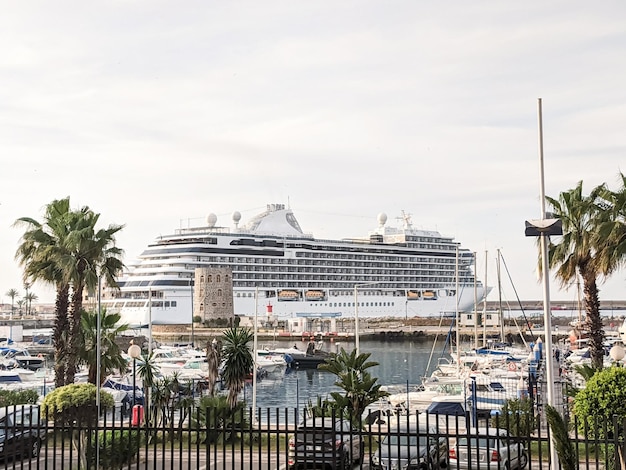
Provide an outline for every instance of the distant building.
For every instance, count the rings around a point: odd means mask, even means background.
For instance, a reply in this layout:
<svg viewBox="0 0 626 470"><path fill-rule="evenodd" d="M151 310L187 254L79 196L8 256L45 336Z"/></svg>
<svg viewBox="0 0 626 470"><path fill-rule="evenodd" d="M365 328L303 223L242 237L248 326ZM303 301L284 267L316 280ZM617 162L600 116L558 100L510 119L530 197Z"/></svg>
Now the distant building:
<svg viewBox="0 0 626 470"><path fill-rule="evenodd" d="M475 326L486 327L500 327L500 320L501 314L497 311L487 311L486 313L480 312L463 312L459 313L459 323L461 327L471 327Z"/></svg>
<svg viewBox="0 0 626 470"><path fill-rule="evenodd" d="M196 268L194 274L194 304L193 317L200 316L203 322L209 320L226 319L230 321L234 320L232 268Z"/></svg>

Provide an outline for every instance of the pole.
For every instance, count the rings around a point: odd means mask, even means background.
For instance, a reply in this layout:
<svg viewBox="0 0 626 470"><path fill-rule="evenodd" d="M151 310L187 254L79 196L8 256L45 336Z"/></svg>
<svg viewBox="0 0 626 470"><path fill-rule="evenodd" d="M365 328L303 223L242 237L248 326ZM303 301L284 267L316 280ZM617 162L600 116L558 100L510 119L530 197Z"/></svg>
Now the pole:
<svg viewBox="0 0 626 470"><path fill-rule="evenodd" d="M133 357L133 395L132 400L133 410L136 403L136 358Z"/></svg>
<svg viewBox="0 0 626 470"><path fill-rule="evenodd" d="M474 316L473 314L474 322L474 348L478 350L478 304L477 306L478 301L477 278L477 253L475 252L473 253L474 257Z"/></svg>
<svg viewBox="0 0 626 470"><path fill-rule="evenodd" d="M97 354L96 373L98 384L96 388L96 404L98 419L99 419L101 412L100 381L101 371L101 297L101 272L98 273L97 314L97 333L96 350ZM99 468L100 458L99 433L96 433L95 441L96 451L96 468Z"/></svg>
<svg viewBox="0 0 626 470"><path fill-rule="evenodd" d="M547 390L547 399L550 406L555 407L554 371L553 366L551 313L550 302L549 275L548 246L548 235L545 233L541 233L541 253L544 303L544 346L546 370ZM541 219L546 220L546 206L544 168L543 141L542 118L542 101L540 97L538 100L538 121L539 143L540 169L540 189ZM553 438L550 441L550 464L552 469L558 469L559 463Z"/></svg>
<svg viewBox="0 0 626 470"><path fill-rule="evenodd" d="M300 418L299 413L299 379L298 370L296 370L296 408L297 420L298 422L295 424L299 424L299 418Z"/></svg>
<svg viewBox="0 0 626 470"><path fill-rule="evenodd" d="M255 310L254 317L253 340L253 375L252 379L253 385L252 408L252 419L254 425L257 420L256 404L257 386L257 373L258 339L257 329L258 327L257 323L258 319L258 287L256 287L255 294Z"/></svg>
<svg viewBox="0 0 626 470"><path fill-rule="evenodd" d="M487 304L487 292L485 291L483 302L483 316L482 320L483 326L483 339L482 346L485 347L486 345L486 336L487 328L486 324ZM487 290L487 278L488 256L488 251L485 251L485 272L484 289Z"/></svg>
<svg viewBox="0 0 626 470"><path fill-rule="evenodd" d="M355 311L354 316L355 314L354 324L355 322L355 346L357 357L359 354L359 327L358 304L358 285L354 285L354 295Z"/></svg>
<svg viewBox="0 0 626 470"><path fill-rule="evenodd" d="M498 287L499 311L500 333L500 341L504 343L505 342L504 315L502 304L501 274L501 265L500 267L501 260L501 256L500 249L497 249L497 277Z"/></svg>
<svg viewBox="0 0 626 470"><path fill-rule="evenodd" d="M96 351L97 355L96 366L96 373L98 384L97 382L96 398L98 414L100 410L100 390L101 360L101 277L102 276L98 275L98 288L97 301L98 305L97 312L97 326Z"/></svg>
<svg viewBox="0 0 626 470"><path fill-rule="evenodd" d="M460 286L459 277L459 248L457 244L456 249L455 274L456 280L456 343L456 355L457 369L460 369L461 364L460 361L460 339L459 308L459 290Z"/></svg>
<svg viewBox="0 0 626 470"><path fill-rule="evenodd" d="M148 293L149 292L148 308L149 320L149 326L148 324L149 332L148 353L148 357L151 357L152 351L152 343L153 339L152 332L152 291L150 286Z"/></svg>
<svg viewBox="0 0 626 470"><path fill-rule="evenodd" d="M192 282L192 278L190 278L190 282L191 304L191 344L193 349L195 347L194 326L194 295L193 291L194 291Z"/></svg>

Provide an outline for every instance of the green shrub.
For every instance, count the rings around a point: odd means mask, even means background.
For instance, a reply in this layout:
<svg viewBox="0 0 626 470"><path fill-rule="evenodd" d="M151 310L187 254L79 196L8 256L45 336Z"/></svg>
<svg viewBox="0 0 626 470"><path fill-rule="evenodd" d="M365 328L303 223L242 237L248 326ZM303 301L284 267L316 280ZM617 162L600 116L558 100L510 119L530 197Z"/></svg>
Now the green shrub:
<svg viewBox="0 0 626 470"><path fill-rule="evenodd" d="M578 421L578 430L584 433L587 429L591 438L598 438L613 437L611 430L614 418L620 423L626 418L626 408L624 404L626 400L626 368L613 366L596 373L587 381L585 388L578 392L575 397L573 411ZM609 436L605 432L605 428L609 431Z"/></svg>
<svg viewBox="0 0 626 470"><path fill-rule="evenodd" d="M141 436L139 430L132 429L133 430L100 431L98 434L98 442L100 467L103 469L120 469L129 466L133 459L138 454L141 444ZM95 468L96 454L96 441L95 436L88 441L87 448L87 461L89 464L89 468Z"/></svg>
<svg viewBox="0 0 626 470"><path fill-rule="evenodd" d="M57 388L48 394L44 399L42 405L42 414L45 419L50 419L56 422L72 422L77 420L85 424L89 423L97 419L96 412L96 389L95 385L87 383L80 384L71 384ZM112 394L101 390L100 397L101 408L109 408L114 406L114 402Z"/></svg>
<svg viewBox="0 0 626 470"><path fill-rule="evenodd" d="M37 391L33 390L0 390L0 408L17 405L28 404L36 404L39 397Z"/></svg>
<svg viewBox="0 0 626 470"><path fill-rule="evenodd" d="M232 442L237 440L238 436L238 431L249 428L249 417L244 409L244 405L241 401L236 404L235 408L231 409L226 395L218 395L213 397L205 397L201 398L196 412L191 417L192 423L192 427L200 430L198 437L198 441L202 443Z"/></svg>

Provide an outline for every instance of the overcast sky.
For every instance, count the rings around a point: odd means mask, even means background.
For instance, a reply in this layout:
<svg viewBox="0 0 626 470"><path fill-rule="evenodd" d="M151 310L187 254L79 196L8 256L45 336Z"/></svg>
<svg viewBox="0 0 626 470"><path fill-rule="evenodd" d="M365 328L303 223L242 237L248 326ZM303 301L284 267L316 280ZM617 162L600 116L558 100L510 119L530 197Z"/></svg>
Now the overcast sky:
<svg viewBox="0 0 626 470"><path fill-rule="evenodd" d="M411 214L415 226L452 236L478 255L478 277L484 280L486 256L488 284L496 285L495 252L500 249L506 264L501 275L505 300L542 298L541 283L537 281L535 240L524 237L524 220L540 218L540 171L538 145L538 98L542 98L546 194L556 197L582 180L586 191L603 182L615 189L626 158L626 5L623 1L553 0L518 2L474 1L203 1L16 2L4 3L0 17L0 155L0 300L11 303L5 293L12 287L23 293L21 270L13 259L22 232L11 225L19 216L41 218L45 204L70 195L73 207L87 205L101 214L101 222L126 225L117 241L128 264L156 237L188 223L200 224L210 212L218 215L218 224L229 225L231 212L239 210L244 222L269 203L290 203L304 231L324 239L363 236L376 227L377 214L385 211L392 225L403 211ZM624 271L601 286L601 300L626 300ZM564 291L552 282L552 299L577 300L576 287ZM53 301L53 292L36 286L41 301Z"/></svg>

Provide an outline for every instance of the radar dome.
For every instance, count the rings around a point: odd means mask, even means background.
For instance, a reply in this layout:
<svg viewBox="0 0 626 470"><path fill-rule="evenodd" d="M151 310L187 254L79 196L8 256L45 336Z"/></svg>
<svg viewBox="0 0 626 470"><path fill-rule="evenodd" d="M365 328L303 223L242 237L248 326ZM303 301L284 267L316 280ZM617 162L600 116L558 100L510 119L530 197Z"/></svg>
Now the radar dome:
<svg viewBox="0 0 626 470"><path fill-rule="evenodd" d="M378 222L380 226L384 226L387 221L387 215L384 213L380 213L378 216Z"/></svg>
<svg viewBox="0 0 626 470"><path fill-rule="evenodd" d="M239 223L241 219L241 215L240 212L236 211L232 214L232 219L235 224L237 224Z"/></svg>
<svg viewBox="0 0 626 470"><path fill-rule="evenodd" d="M207 223L209 227L214 227L216 223L217 219L217 217L214 213L210 213L207 217Z"/></svg>

